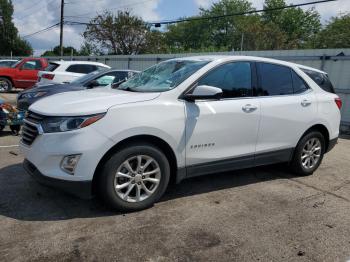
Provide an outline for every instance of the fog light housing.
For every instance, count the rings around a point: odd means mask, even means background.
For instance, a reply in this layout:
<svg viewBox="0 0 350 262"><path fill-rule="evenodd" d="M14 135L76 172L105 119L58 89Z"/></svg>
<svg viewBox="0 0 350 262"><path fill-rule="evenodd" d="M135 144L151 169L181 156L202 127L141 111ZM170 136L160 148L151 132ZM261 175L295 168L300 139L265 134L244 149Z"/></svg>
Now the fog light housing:
<svg viewBox="0 0 350 262"><path fill-rule="evenodd" d="M74 155L68 155L63 158L60 166L63 171L71 175L74 175L74 171L77 165L80 158L81 154L76 154Z"/></svg>

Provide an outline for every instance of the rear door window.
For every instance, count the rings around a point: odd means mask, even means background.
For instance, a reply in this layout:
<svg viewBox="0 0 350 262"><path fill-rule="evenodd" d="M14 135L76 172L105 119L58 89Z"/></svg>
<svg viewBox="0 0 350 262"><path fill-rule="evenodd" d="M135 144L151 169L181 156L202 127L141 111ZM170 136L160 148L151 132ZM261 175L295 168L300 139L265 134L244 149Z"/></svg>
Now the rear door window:
<svg viewBox="0 0 350 262"><path fill-rule="evenodd" d="M313 81L325 91L332 93L335 93L334 88L332 84L329 79L328 75L327 74L315 71L302 68L300 68L303 72L307 74Z"/></svg>
<svg viewBox="0 0 350 262"><path fill-rule="evenodd" d="M303 79L292 70L292 74L293 86L294 94L299 94L304 92L308 90L309 88Z"/></svg>
<svg viewBox="0 0 350 262"><path fill-rule="evenodd" d="M293 84L291 70L289 67L274 64L266 63L257 63L258 70L259 74L259 80L260 84L257 92L259 96L267 96L286 95L293 94Z"/></svg>

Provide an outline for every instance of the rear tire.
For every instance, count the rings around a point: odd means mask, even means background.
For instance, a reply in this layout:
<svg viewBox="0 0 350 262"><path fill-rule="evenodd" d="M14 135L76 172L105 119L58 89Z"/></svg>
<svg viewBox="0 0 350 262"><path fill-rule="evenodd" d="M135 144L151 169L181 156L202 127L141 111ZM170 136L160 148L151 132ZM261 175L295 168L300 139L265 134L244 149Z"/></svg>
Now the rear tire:
<svg viewBox="0 0 350 262"><path fill-rule="evenodd" d="M8 78L0 77L0 92L9 92L11 91L13 87L12 83Z"/></svg>
<svg viewBox="0 0 350 262"><path fill-rule="evenodd" d="M290 164L293 172L298 175L303 176L311 175L318 168L322 161L325 151L325 140L323 135L318 131L311 131L302 137L299 142L294 152L293 158Z"/></svg>
<svg viewBox="0 0 350 262"><path fill-rule="evenodd" d="M168 160L162 151L151 144L145 143L140 144L133 144L121 149L114 154L105 164L99 180L99 192L103 199L112 207L121 211L135 211L145 209L151 206L162 197L168 185L170 177L170 168Z"/></svg>

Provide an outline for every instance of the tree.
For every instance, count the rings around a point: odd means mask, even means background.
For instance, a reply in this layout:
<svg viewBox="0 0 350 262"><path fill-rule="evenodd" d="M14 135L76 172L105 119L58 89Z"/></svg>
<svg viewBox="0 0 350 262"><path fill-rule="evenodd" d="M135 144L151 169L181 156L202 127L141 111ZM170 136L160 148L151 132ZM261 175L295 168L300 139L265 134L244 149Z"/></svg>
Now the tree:
<svg viewBox="0 0 350 262"><path fill-rule="evenodd" d="M83 46L82 44L79 51L79 55L83 56L98 55L103 55L103 54L95 44L87 43L89 42L84 41Z"/></svg>
<svg viewBox="0 0 350 262"><path fill-rule="evenodd" d="M208 25L207 21L203 20L197 21L190 21L168 26L167 31L165 34L165 40L166 44L171 52L197 51L204 51L208 46L212 45L211 40L210 34L210 30L208 30Z"/></svg>
<svg viewBox="0 0 350 262"><path fill-rule="evenodd" d="M312 47L317 48L350 48L350 14L347 14L340 17L332 17L325 27L316 37Z"/></svg>
<svg viewBox="0 0 350 262"><path fill-rule="evenodd" d="M12 21L12 16L14 11L12 1L10 0L0 0L0 55L10 55L12 50L13 55L23 56L32 54L32 48L30 44L26 41L21 39L18 34L18 30L17 29Z"/></svg>
<svg viewBox="0 0 350 262"><path fill-rule="evenodd" d="M165 34L160 31L156 30L151 30L153 31L148 32L146 38L146 43L143 50L140 52L145 53L149 53L153 54L166 53L168 52L168 47L166 41Z"/></svg>
<svg viewBox="0 0 350 262"><path fill-rule="evenodd" d="M228 51L240 49L242 34L247 20L251 19L251 15L240 15L238 16L229 16L224 18L207 20L210 21L211 39L210 41L213 42L214 46L220 49L224 48ZM256 10L252 7L252 3L247 0L222 0L216 3L214 3L208 10L202 9L202 16L217 16L231 14L242 13L251 11Z"/></svg>
<svg viewBox="0 0 350 262"><path fill-rule="evenodd" d="M43 56L60 56L60 46L55 46L52 50L46 51L41 55ZM67 47L63 47L63 55L66 56L70 56L72 53L72 49L73 51L73 55L75 56L79 55L79 52L73 47L69 46Z"/></svg>
<svg viewBox="0 0 350 262"><path fill-rule="evenodd" d="M285 41L283 47L284 49L293 48L302 48L321 30L320 16L318 12L312 8L305 11L300 8L288 8L288 9L269 11L265 12L262 17L265 23L272 23L278 26L281 31L285 34ZM264 9L270 9L287 6L284 0L265 0Z"/></svg>
<svg viewBox="0 0 350 262"><path fill-rule="evenodd" d="M107 53L114 54L122 54L127 55L140 53L145 47L148 33L150 32L149 27L141 18L132 15L128 12L119 11L116 15L106 10L104 13L92 19L83 34L84 38L88 43L97 45L102 48L107 49Z"/></svg>

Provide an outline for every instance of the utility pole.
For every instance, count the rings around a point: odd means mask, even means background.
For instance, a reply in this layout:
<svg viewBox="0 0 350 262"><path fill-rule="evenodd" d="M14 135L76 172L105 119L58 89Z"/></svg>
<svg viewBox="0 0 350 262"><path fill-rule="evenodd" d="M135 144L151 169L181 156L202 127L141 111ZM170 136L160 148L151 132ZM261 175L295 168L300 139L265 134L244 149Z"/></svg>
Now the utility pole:
<svg viewBox="0 0 350 262"><path fill-rule="evenodd" d="M241 38L241 51L243 51L244 35L244 33L242 33Z"/></svg>
<svg viewBox="0 0 350 262"><path fill-rule="evenodd" d="M64 0L61 0L61 10L60 27L60 55L62 59L63 56L63 32L64 16Z"/></svg>

